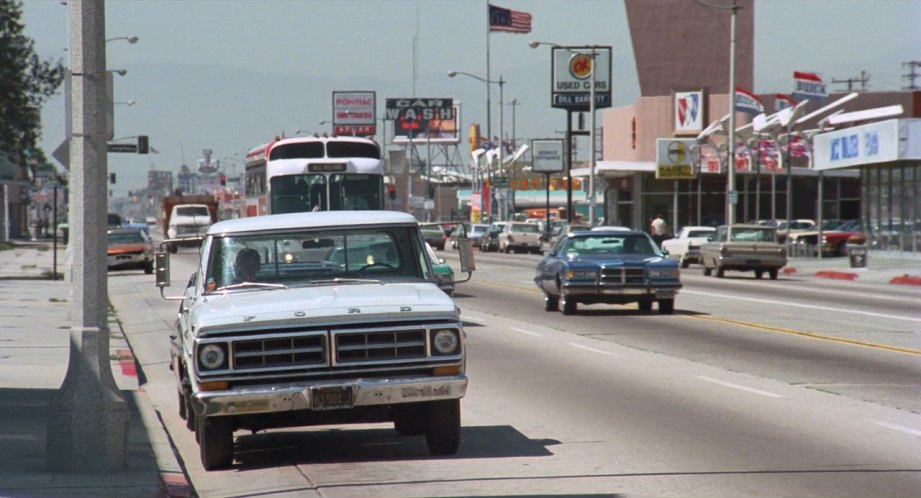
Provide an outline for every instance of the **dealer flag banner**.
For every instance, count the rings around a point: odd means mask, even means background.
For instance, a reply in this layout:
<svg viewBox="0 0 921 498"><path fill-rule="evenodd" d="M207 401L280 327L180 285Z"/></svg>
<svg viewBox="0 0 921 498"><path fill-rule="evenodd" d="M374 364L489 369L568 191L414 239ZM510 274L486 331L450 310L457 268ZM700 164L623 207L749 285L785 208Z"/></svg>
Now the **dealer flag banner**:
<svg viewBox="0 0 921 498"><path fill-rule="evenodd" d="M753 115L756 115L764 113L764 105L757 96L741 88L736 87L735 96L735 106L737 112L742 112Z"/></svg>
<svg viewBox="0 0 921 498"><path fill-rule="evenodd" d="M793 74L794 82L794 90L792 94L793 98L797 101L808 100L817 101L821 101L827 98L828 94L827 86L822 79L817 73L795 71Z"/></svg>

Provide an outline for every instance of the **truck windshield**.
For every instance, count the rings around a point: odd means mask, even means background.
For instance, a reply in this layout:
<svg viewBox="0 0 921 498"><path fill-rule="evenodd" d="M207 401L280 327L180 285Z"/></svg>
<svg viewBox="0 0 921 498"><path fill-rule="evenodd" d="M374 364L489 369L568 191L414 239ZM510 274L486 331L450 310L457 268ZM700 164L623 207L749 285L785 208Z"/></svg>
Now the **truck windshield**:
<svg viewBox="0 0 921 498"><path fill-rule="evenodd" d="M176 214L180 216L210 216L208 208L205 206L184 206L176 208Z"/></svg>
<svg viewBox="0 0 921 498"><path fill-rule="evenodd" d="M235 284L250 283L281 284L290 287L375 280L380 282L431 279L431 273L418 232L414 227L395 227L387 228L366 227L343 230L331 228L267 234L226 235L212 239L206 269L205 292L220 291ZM237 287L248 290L262 288L257 286Z"/></svg>

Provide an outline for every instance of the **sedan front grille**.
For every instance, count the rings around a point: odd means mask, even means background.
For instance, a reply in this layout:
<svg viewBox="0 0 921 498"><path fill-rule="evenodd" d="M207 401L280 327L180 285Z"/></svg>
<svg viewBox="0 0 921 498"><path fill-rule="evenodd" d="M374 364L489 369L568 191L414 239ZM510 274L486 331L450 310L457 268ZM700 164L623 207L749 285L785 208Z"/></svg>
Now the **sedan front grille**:
<svg viewBox="0 0 921 498"><path fill-rule="evenodd" d="M622 285L626 286L645 285L646 281L644 267L608 267L602 268L601 281L602 285Z"/></svg>

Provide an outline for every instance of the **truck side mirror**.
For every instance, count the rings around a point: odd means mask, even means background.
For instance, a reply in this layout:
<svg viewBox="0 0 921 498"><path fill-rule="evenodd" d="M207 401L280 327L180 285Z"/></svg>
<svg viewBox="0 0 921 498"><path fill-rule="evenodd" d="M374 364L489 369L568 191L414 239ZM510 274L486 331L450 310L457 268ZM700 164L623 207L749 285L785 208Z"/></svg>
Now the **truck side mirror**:
<svg viewBox="0 0 921 498"><path fill-rule="evenodd" d="M155 253L156 286L162 290L164 288L170 286L170 264L169 253L165 251L159 251Z"/></svg>
<svg viewBox="0 0 921 498"><path fill-rule="evenodd" d="M460 259L461 272L471 273L471 272L476 270L474 253L472 240L467 239L459 239L458 242L459 255Z"/></svg>

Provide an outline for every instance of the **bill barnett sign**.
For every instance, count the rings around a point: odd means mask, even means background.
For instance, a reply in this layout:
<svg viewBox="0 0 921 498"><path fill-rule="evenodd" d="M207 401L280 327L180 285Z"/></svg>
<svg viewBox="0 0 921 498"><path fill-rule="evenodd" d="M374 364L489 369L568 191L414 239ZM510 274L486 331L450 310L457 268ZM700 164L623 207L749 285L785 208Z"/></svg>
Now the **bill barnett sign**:
<svg viewBox="0 0 921 498"><path fill-rule="evenodd" d="M452 120L454 117L454 107L452 98L388 98L386 101L385 116L387 120L396 120L411 121L422 120L426 121L447 120Z"/></svg>

